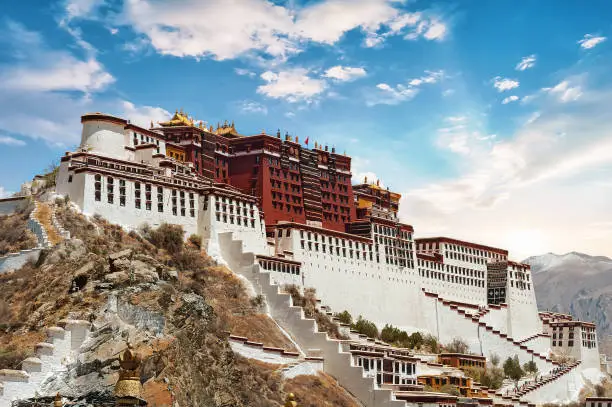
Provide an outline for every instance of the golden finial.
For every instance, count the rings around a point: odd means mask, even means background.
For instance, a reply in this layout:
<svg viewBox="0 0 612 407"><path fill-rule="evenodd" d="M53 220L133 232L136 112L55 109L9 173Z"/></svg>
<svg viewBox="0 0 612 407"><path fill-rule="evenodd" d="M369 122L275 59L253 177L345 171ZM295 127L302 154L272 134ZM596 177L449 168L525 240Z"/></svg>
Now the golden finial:
<svg viewBox="0 0 612 407"><path fill-rule="evenodd" d="M364 184L367 184L368 180L366 175L364 178Z"/></svg>
<svg viewBox="0 0 612 407"><path fill-rule="evenodd" d="M182 107L180 109L180 114L183 115L184 115L184 111Z"/></svg>
<svg viewBox="0 0 612 407"><path fill-rule="evenodd" d="M209 128L209 131L212 132L214 131L212 123Z"/></svg>
<svg viewBox="0 0 612 407"><path fill-rule="evenodd" d="M313 148L317 149L318 148L318 144L315 140L315 147Z"/></svg>
<svg viewBox="0 0 612 407"><path fill-rule="evenodd" d="M261 134L264 135L266 134L265 129L262 129Z"/></svg>
<svg viewBox="0 0 612 407"><path fill-rule="evenodd" d="M62 398L59 392L58 392L55 397L54 402L54 407L63 407Z"/></svg>
<svg viewBox="0 0 612 407"><path fill-rule="evenodd" d="M178 113L178 109L175 109L175 115L179 114Z"/></svg>
<svg viewBox="0 0 612 407"><path fill-rule="evenodd" d="M231 122L231 128L234 129L235 129L235 124L233 119Z"/></svg>
<svg viewBox="0 0 612 407"><path fill-rule="evenodd" d="M380 181L379 178L376 182L376 186L380 186Z"/></svg>
<svg viewBox="0 0 612 407"><path fill-rule="evenodd" d="M295 400L295 396L293 393L289 393L286 398L285 402L284 407L297 407L297 403Z"/></svg>
<svg viewBox="0 0 612 407"><path fill-rule="evenodd" d="M141 394L140 371L141 358L134 352L132 344L128 341L126 350L119 356L120 367L119 378L115 386L116 406L127 406L142 405L138 402L142 401Z"/></svg>
<svg viewBox="0 0 612 407"><path fill-rule="evenodd" d="M227 128L228 126L228 121L226 120L224 120L223 128Z"/></svg>
<svg viewBox="0 0 612 407"><path fill-rule="evenodd" d="M295 138L295 142L298 143L299 143L299 138L296 134Z"/></svg>

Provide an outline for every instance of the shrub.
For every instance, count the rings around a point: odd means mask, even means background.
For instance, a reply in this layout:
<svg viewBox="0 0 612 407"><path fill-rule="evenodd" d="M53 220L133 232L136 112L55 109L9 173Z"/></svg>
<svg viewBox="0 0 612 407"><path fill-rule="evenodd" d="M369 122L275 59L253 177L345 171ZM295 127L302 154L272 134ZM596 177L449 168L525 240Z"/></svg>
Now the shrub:
<svg viewBox="0 0 612 407"><path fill-rule="evenodd" d="M149 230L145 237L155 246L161 249L163 249L172 254L181 252L184 244L183 239L184 234L182 226L178 225L163 223L156 229Z"/></svg>
<svg viewBox="0 0 612 407"><path fill-rule="evenodd" d="M490 362L492 366L496 367L499 365L500 361L500 356L494 353L493 352L490 356Z"/></svg>
<svg viewBox="0 0 612 407"><path fill-rule="evenodd" d="M202 240L201 236L194 234L193 234L189 236L188 241L194 246L199 249L201 249L202 241Z"/></svg>
<svg viewBox="0 0 612 407"><path fill-rule="evenodd" d="M427 334L423 339L423 347L427 348L430 352L435 353L440 353L441 348L437 338L430 334Z"/></svg>
<svg viewBox="0 0 612 407"><path fill-rule="evenodd" d="M444 347L446 352L464 354L468 354L469 350L469 346L468 345L465 341L460 338L454 338L451 342Z"/></svg>
<svg viewBox="0 0 612 407"><path fill-rule="evenodd" d="M457 386L446 384L447 385L443 385L440 389L440 392L455 396L461 396L461 394Z"/></svg>
<svg viewBox="0 0 612 407"><path fill-rule="evenodd" d="M374 323L365 319L360 315L358 319L353 326L353 330L354 329L361 334L363 334L371 338L378 338L378 329Z"/></svg>
<svg viewBox="0 0 612 407"><path fill-rule="evenodd" d="M337 317L341 323L346 324L352 324L352 318L351 314L347 311L346 310L342 312L335 315L336 319Z"/></svg>
<svg viewBox="0 0 612 407"><path fill-rule="evenodd" d="M528 361L523 365L523 369L525 372L534 374L538 372L538 368L535 362L533 361Z"/></svg>
<svg viewBox="0 0 612 407"><path fill-rule="evenodd" d="M479 382L483 385L490 388L495 390L500 388L503 383L504 375L503 370L497 367L493 367L486 370L482 376L481 374Z"/></svg>

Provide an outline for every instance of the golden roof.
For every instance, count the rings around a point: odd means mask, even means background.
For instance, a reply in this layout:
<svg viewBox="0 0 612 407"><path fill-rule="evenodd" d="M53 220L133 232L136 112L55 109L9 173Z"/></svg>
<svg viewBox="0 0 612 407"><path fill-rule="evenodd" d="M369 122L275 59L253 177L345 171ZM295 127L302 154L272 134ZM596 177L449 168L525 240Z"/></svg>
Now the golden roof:
<svg viewBox="0 0 612 407"><path fill-rule="evenodd" d="M180 112L177 110L174 115L169 121L163 122L158 122L158 124L164 127L188 126L194 126L194 120L185 113L183 111L181 108Z"/></svg>
<svg viewBox="0 0 612 407"><path fill-rule="evenodd" d="M214 132L215 134L219 135L230 136L241 137L243 136L236 131L234 120L229 125L227 119L222 125L218 123L217 126L216 130Z"/></svg>

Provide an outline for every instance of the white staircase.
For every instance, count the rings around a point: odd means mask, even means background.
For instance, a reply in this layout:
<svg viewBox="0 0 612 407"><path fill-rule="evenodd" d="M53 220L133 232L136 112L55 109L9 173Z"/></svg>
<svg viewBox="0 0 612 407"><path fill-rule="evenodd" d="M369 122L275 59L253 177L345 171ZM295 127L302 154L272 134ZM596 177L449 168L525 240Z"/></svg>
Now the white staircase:
<svg viewBox="0 0 612 407"><path fill-rule="evenodd" d="M21 370L0 370L0 406L10 406L12 401L31 398L36 396L45 380L65 370L70 363L74 361L80 347L87 338L90 326L90 322L79 320L61 320L58 326L47 328L47 341L36 344L35 356L25 359L22 363Z"/></svg>
<svg viewBox="0 0 612 407"><path fill-rule="evenodd" d="M315 320L306 318L301 307L293 306L291 295L280 292L280 287L272 282L269 272L260 269L255 260L255 255L251 253L244 253L242 241L233 239L232 232L218 234L221 253L229 268L234 272L246 278L251 284L256 293L264 296L271 316L287 332L307 356L314 355L308 350L317 350L317 355L324 358L324 371L337 379L340 384L357 398L367 407L406 407L406 402L395 400L391 390L377 388L374 379L365 377L362 367L352 366L351 354L342 350L342 341L329 338L326 332L319 332Z"/></svg>

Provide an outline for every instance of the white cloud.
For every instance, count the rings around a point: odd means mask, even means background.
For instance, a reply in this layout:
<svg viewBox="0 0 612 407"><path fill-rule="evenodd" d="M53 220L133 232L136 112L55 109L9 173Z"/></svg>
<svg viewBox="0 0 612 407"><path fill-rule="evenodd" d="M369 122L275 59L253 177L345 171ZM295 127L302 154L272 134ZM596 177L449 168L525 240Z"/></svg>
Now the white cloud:
<svg viewBox="0 0 612 407"><path fill-rule="evenodd" d="M115 81L112 75L108 73L100 63L94 59L80 60L65 52L53 52L46 54L45 61L38 61L31 65L18 65L5 68L0 71L0 81L7 88L28 91L80 91L85 93L103 90Z"/></svg>
<svg viewBox="0 0 612 407"><path fill-rule="evenodd" d="M353 81L357 79L366 75L366 70L361 67L349 67L345 66L337 65L326 70L323 76L329 78L334 79L338 81L344 82Z"/></svg>
<svg viewBox="0 0 612 407"><path fill-rule="evenodd" d="M584 39L579 40L578 43L583 49L590 49L605 41L607 38L602 36L598 36L591 34L585 34L583 38Z"/></svg>
<svg viewBox="0 0 612 407"><path fill-rule="evenodd" d="M520 100L519 99L519 97L515 95L512 95L507 97L502 100L502 104L506 104Z"/></svg>
<svg viewBox="0 0 612 407"><path fill-rule="evenodd" d="M251 78L256 76L256 73L247 69L241 68L235 68L234 70L236 74L242 76L246 76L251 77Z"/></svg>
<svg viewBox="0 0 612 407"><path fill-rule="evenodd" d="M311 102L327 88L327 84L324 80L311 78L309 70L302 68L295 68L278 72L266 71L259 76L267 83L258 87L256 92L271 98L283 99L291 103L300 102L300 101Z"/></svg>
<svg viewBox="0 0 612 407"><path fill-rule="evenodd" d="M543 88L542 90L556 97L559 101L563 103L575 101L579 99L583 94L581 86L577 85L572 85L569 80L564 80L559 83L551 88Z"/></svg>
<svg viewBox="0 0 612 407"><path fill-rule="evenodd" d="M151 121L155 124L161 121L166 121L173 115L168 111L160 107L144 106L137 106L130 102L124 100L120 102L120 116L130 120L130 122L145 128L150 128Z"/></svg>
<svg viewBox="0 0 612 407"><path fill-rule="evenodd" d="M160 120L169 118L169 113L163 109L147 106L139 107L127 101L106 98L100 95L113 79L93 57L81 60L67 51L50 49L44 43L40 35L14 22L7 22L5 30L10 46L19 52L17 59L0 64L0 82L3 90L0 95L0 129L9 134L42 140L54 146L71 147L78 143L81 131L80 116L87 111L102 111L128 118L133 122L148 127L150 120ZM5 143L19 143L20 140L14 141L3 139Z"/></svg>
<svg viewBox="0 0 612 407"><path fill-rule="evenodd" d="M26 142L20 139L8 136L0 135L0 145L15 146L25 146Z"/></svg>
<svg viewBox="0 0 612 407"><path fill-rule="evenodd" d="M252 101L243 101L240 108L242 112L253 113L260 113L265 115L269 112L266 106L260 103Z"/></svg>
<svg viewBox="0 0 612 407"><path fill-rule="evenodd" d="M65 3L65 8L68 19L80 18L89 16L97 10L101 6L104 4L105 0L67 0Z"/></svg>
<svg viewBox="0 0 612 407"><path fill-rule="evenodd" d="M22 45L19 50L22 55L12 64L7 63L0 65L0 83L5 89L17 91L78 91L86 93L103 90L115 80L93 56L83 61L67 51L61 50L51 50L46 47L37 33L29 31L17 23L9 22L6 26L6 31L14 46Z"/></svg>
<svg viewBox="0 0 612 407"><path fill-rule="evenodd" d="M532 67L535 66L536 58L536 56L537 55L533 54L528 56L523 57L521 61L516 65L515 69L519 71L523 71Z"/></svg>
<svg viewBox="0 0 612 407"><path fill-rule="evenodd" d="M440 81L444 78L444 71L439 70L437 71L426 71L424 76L407 81L407 85L399 84L393 87L386 83L380 83L376 85L377 91L371 93L367 95L366 105L371 106L380 104L395 105L412 99L419 93L420 87L424 84L434 84Z"/></svg>
<svg viewBox="0 0 612 407"><path fill-rule="evenodd" d="M596 181L606 181L612 178L612 132L609 128L608 107L612 101L612 89L594 91L582 89L583 96L573 104L560 104L548 98L538 99L539 112L519 128L514 135L487 143L472 144L470 122L460 122L460 128L452 125L439 134L438 145L458 154L452 158L458 169L458 176L435 180L403 194L401 216L415 225L418 235L444 234L510 249L512 258L519 260L527 256L547 251L584 251L590 253L612 255L609 242L612 238L612 230L595 235L584 226L596 220L609 218L609 190L602 189ZM570 239L563 233L568 230L573 231ZM480 136L490 140L492 136Z"/></svg>
<svg viewBox="0 0 612 407"><path fill-rule="evenodd" d="M447 89L443 91L442 94L443 97L448 97L454 94L455 92L455 90L453 89Z"/></svg>
<svg viewBox="0 0 612 407"><path fill-rule="evenodd" d="M326 0L297 6L292 2L285 6L268 0L244 0L238 1L216 0L203 1L197 0L183 0L179 8L172 2L163 2L151 0L125 0L121 20L132 27L137 34L145 38L156 51L162 54L180 57L210 58L221 60L256 54L283 60L301 51L309 42L331 45L338 43L347 32L357 29L365 33L364 46L380 45L388 36L404 34L406 30L420 22L424 27L417 33L413 33L413 37L429 40L442 40L449 30L440 17L402 11L401 2L394 0ZM240 27L228 35L226 27Z"/></svg>
<svg viewBox="0 0 612 407"><path fill-rule="evenodd" d="M429 40L440 40L444 39L447 33L447 28L445 24L437 20L432 20L429 25L423 36Z"/></svg>
<svg viewBox="0 0 612 407"><path fill-rule="evenodd" d="M519 87L519 83L517 80L505 78L499 76L494 78L494 80L493 84L496 89L500 92L501 92L513 89Z"/></svg>
<svg viewBox="0 0 612 407"><path fill-rule="evenodd" d="M2 186L0 186L0 199L5 198L11 197L13 194L13 192L8 191Z"/></svg>
<svg viewBox="0 0 612 407"><path fill-rule="evenodd" d="M438 148L445 149L460 155L467 155L472 154L482 148L483 142L493 140L496 136L487 136L482 134L477 125L473 124L471 120L466 116L449 116L444 119L444 125L438 129L435 143Z"/></svg>

